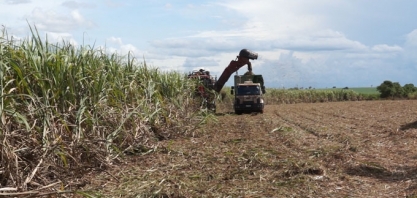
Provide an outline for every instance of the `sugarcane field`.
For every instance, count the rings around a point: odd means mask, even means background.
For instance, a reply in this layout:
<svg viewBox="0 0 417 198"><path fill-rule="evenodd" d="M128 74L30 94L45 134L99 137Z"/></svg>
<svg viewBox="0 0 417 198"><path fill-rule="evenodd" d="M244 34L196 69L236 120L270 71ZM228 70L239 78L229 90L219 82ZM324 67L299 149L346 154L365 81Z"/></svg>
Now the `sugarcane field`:
<svg viewBox="0 0 417 198"><path fill-rule="evenodd" d="M185 72L160 69L130 55L122 56L89 46L78 46L65 42L57 44L42 40L35 27L30 27L32 36L25 40L16 41L3 32L0 44L0 197L216 197L417 197L417 88L411 83L403 85L386 79L378 86L316 89L312 87L281 88L271 86L268 75L257 70L258 53L245 48L236 50L229 64L224 66L218 76L202 68Z"/></svg>

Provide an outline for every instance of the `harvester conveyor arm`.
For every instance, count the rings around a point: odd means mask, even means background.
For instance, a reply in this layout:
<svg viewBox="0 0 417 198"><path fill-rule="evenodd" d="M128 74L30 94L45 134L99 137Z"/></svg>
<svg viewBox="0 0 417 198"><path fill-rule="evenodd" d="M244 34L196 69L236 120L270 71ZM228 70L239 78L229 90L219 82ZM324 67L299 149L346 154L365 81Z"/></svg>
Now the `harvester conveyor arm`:
<svg viewBox="0 0 417 198"><path fill-rule="evenodd" d="M228 66L227 66L214 86L214 90L219 93L232 74L233 73L235 72L243 66L247 64L248 66L248 70L252 70L250 61L248 60L250 59L243 56L239 56L238 55L237 60L232 60Z"/></svg>

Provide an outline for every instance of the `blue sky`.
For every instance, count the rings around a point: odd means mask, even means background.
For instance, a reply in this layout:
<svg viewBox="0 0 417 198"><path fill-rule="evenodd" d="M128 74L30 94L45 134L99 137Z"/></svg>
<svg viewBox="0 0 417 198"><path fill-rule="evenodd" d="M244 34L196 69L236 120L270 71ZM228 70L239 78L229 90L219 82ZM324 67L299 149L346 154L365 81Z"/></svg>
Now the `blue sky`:
<svg viewBox="0 0 417 198"><path fill-rule="evenodd" d="M0 24L15 38L24 38L30 35L28 23L36 26L42 36L47 35L49 41L59 42L63 39L78 45L86 44L98 47L105 46L109 52L116 52L122 55L131 52L141 61L144 57L147 63L165 70L174 70L184 72L202 67L219 76L230 61L235 59L241 49L246 48L258 53L259 59L252 61L254 74L263 74L268 87L307 87L311 86L315 88L377 86L387 79L402 84L412 83L417 86L417 1L401 0L384 0L372 1L350 0L264 0L260 1L248 0L202 0L198 1L164 0L86 0L82 1L52 0L0 0ZM245 66L238 71L242 75L246 70ZM230 78L228 85L232 84Z"/></svg>

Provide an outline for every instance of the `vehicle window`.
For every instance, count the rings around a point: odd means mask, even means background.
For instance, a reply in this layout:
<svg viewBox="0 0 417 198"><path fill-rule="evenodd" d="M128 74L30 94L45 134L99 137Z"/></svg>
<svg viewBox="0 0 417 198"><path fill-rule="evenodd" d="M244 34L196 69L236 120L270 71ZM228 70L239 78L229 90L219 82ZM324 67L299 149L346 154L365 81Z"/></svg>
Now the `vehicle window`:
<svg viewBox="0 0 417 198"><path fill-rule="evenodd" d="M237 89L237 95L259 95L260 93L260 87L258 86L239 86Z"/></svg>

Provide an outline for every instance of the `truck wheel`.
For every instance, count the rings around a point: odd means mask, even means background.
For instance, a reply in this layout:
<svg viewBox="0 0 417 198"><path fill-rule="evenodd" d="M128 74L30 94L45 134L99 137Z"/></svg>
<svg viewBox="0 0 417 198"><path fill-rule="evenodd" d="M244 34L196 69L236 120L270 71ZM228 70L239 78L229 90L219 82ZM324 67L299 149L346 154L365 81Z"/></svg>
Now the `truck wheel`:
<svg viewBox="0 0 417 198"><path fill-rule="evenodd" d="M235 114L241 115L242 113L243 112L239 110L235 110Z"/></svg>
<svg viewBox="0 0 417 198"><path fill-rule="evenodd" d="M264 112L263 108L262 110L259 111L262 115Z"/></svg>

